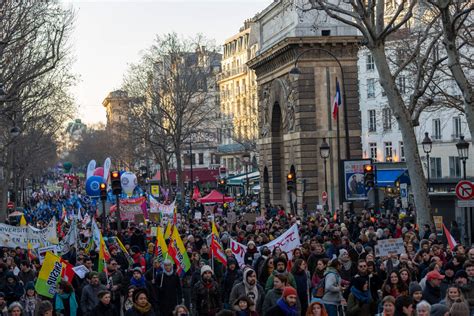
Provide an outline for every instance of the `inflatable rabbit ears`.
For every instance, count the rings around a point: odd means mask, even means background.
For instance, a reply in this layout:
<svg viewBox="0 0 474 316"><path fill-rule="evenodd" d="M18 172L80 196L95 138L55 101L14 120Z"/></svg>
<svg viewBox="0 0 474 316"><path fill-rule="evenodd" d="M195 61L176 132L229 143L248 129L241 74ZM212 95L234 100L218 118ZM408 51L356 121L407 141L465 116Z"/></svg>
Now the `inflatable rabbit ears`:
<svg viewBox="0 0 474 316"><path fill-rule="evenodd" d="M92 159L89 163L87 168L86 179L88 179L92 176L98 176L103 178L105 183L107 183L109 175L111 164L111 159L109 158L105 158L107 159L104 161L104 165L105 166L96 168L96 161Z"/></svg>

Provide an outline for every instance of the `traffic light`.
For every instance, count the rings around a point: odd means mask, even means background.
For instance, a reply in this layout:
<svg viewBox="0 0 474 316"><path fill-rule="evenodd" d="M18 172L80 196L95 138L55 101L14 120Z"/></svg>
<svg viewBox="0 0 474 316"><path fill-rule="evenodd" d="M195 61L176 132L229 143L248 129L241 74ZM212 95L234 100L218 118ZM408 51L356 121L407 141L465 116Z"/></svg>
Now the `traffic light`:
<svg viewBox="0 0 474 316"><path fill-rule="evenodd" d="M110 173L111 177L110 176L111 180L112 191L114 195L119 195L122 193L122 189L120 177L120 173L117 171L113 171Z"/></svg>
<svg viewBox="0 0 474 316"><path fill-rule="evenodd" d="M107 185L105 183L101 183L100 186L100 200L102 201L106 201L107 199Z"/></svg>
<svg viewBox="0 0 474 316"><path fill-rule="evenodd" d="M291 172L287 174L287 189L289 190L293 190L295 187L295 177L294 173Z"/></svg>
<svg viewBox="0 0 474 316"><path fill-rule="evenodd" d="M226 183L227 183L226 179L222 178L218 179L218 185L219 189L223 192L225 192Z"/></svg>
<svg viewBox="0 0 474 316"><path fill-rule="evenodd" d="M375 181L374 166L370 164L366 165L364 165L364 183L365 187L370 187L368 188L375 187Z"/></svg>

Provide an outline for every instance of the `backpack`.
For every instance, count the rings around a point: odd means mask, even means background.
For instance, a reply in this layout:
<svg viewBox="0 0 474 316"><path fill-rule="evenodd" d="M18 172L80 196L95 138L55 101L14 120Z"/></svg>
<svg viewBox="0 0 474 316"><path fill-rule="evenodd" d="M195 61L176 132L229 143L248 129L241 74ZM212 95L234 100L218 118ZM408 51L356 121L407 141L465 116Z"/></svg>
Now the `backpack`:
<svg viewBox="0 0 474 316"><path fill-rule="evenodd" d="M324 276L313 289L312 294L313 297L316 298L320 298L320 299L324 296L325 292L325 280L326 276Z"/></svg>

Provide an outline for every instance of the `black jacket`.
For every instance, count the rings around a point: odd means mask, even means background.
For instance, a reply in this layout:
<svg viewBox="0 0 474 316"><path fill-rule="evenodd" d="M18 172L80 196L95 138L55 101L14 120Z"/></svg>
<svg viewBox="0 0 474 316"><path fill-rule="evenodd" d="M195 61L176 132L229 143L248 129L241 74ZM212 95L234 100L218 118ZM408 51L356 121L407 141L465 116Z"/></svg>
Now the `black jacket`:
<svg viewBox="0 0 474 316"><path fill-rule="evenodd" d="M183 299L181 282L178 276L174 273L171 275L167 275L163 272L155 281L156 292L159 298L158 303L160 314L163 316L170 316L177 305L181 304Z"/></svg>
<svg viewBox="0 0 474 316"><path fill-rule="evenodd" d="M112 304L106 305L101 302L99 302L99 304L92 310L91 315L92 316L116 316L117 311L116 310L114 306Z"/></svg>
<svg viewBox="0 0 474 316"><path fill-rule="evenodd" d="M133 307L125 313L125 316L154 316L156 315L153 310L153 308L145 314L141 313Z"/></svg>
<svg viewBox="0 0 474 316"><path fill-rule="evenodd" d="M423 291L423 299L425 300L431 305L439 303L441 300L441 291L440 287L434 288L429 281L426 281L425 289Z"/></svg>
<svg viewBox="0 0 474 316"><path fill-rule="evenodd" d="M192 293L192 305L194 309L194 314L199 316L210 315L215 315L222 307L222 301L220 292L219 287L216 281L212 280L210 284L205 284L202 280L194 286Z"/></svg>

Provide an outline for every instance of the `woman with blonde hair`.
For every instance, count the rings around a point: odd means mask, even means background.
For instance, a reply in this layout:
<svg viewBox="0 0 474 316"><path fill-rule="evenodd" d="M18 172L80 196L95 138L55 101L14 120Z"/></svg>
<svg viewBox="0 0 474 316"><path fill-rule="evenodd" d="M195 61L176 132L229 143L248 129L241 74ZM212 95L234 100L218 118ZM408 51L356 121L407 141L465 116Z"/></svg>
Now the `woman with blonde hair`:
<svg viewBox="0 0 474 316"><path fill-rule="evenodd" d="M467 305L466 301L462 292L459 287L453 284L454 285L449 285L447 290L446 292L446 296L442 301L441 299L440 304L445 304L449 309L455 302L459 301L466 304Z"/></svg>

